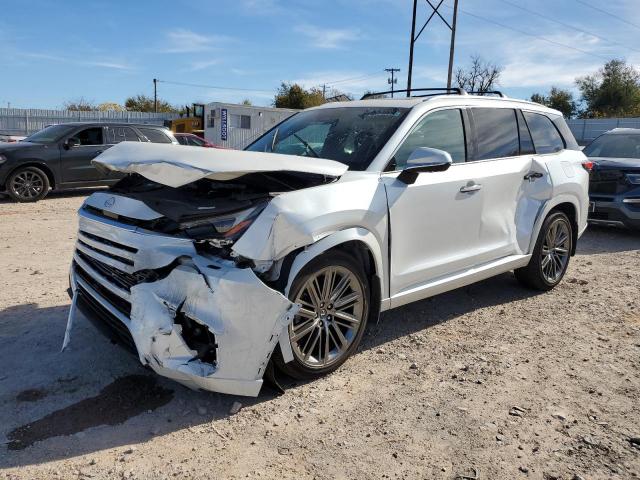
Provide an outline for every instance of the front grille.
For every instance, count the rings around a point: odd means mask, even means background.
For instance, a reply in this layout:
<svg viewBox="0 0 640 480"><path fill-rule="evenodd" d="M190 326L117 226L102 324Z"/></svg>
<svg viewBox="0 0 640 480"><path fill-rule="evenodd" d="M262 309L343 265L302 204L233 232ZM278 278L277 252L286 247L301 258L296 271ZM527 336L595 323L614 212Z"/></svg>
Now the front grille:
<svg viewBox="0 0 640 480"><path fill-rule="evenodd" d="M78 284L77 299L77 305L80 310L86 313L87 318L101 331L109 338L120 344L133 353L136 353L135 343L128 328L121 321L105 308Z"/></svg>
<svg viewBox="0 0 640 480"><path fill-rule="evenodd" d="M132 274L125 272L91 257L77 250L76 255L88 264L92 268L105 277L118 287L130 292L130 288L140 283L156 281L159 277L158 273L152 270L144 270L138 271Z"/></svg>
<svg viewBox="0 0 640 480"><path fill-rule="evenodd" d="M114 307L123 314L129 317L131 313L131 305L128 301L113 293L102 285L88 274L85 270L76 263L74 263L74 269L77 276L84 281Z"/></svg>

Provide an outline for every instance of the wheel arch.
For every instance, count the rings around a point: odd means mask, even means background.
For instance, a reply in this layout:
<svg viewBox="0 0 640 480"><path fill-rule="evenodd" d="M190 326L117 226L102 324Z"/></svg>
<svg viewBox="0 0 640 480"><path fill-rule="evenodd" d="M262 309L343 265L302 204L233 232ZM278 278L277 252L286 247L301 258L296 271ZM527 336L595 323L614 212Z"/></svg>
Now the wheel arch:
<svg viewBox="0 0 640 480"><path fill-rule="evenodd" d="M54 189L56 184L56 179L54 174L50 167L44 163L36 160L30 160L19 164L9 172L6 178L8 182L8 180L11 175L20 169L30 167L35 167L43 171L47 175L51 190Z"/></svg>
<svg viewBox="0 0 640 480"><path fill-rule="evenodd" d="M537 220L533 235L532 236L529 247L529 252L532 252L534 248L543 223L550 214L556 211L560 211L566 214L572 225L573 234L571 256L575 255L577 242L579 231L579 203L577 199L569 195L564 195L554 198L553 202L548 202L542 213Z"/></svg>
<svg viewBox="0 0 640 480"><path fill-rule="evenodd" d="M371 291L369 320L377 319L381 310L381 301L383 292L386 292L385 275L382 250L380 243L376 236L368 230L360 227L354 227L333 233L304 248L293 251L284 259L279 281L284 295L288 296L293 281L303 268L311 261L319 256L332 250L339 250L354 254L355 258L362 262L366 274L371 282ZM280 351L285 362L293 361L293 355L290 344L286 335L281 335L279 342Z"/></svg>

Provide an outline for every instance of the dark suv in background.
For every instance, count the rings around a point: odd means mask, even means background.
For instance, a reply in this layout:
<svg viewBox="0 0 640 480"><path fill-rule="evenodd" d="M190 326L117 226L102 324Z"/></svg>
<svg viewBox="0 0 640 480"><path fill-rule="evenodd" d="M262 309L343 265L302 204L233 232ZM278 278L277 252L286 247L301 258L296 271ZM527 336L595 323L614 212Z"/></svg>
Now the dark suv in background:
<svg viewBox="0 0 640 480"><path fill-rule="evenodd" d="M617 226L625 226L632 229L640 230L640 129L618 128L607 132L596 139L582 151L593 163L590 179L590 206L589 221L595 224Z"/></svg>
<svg viewBox="0 0 640 480"><path fill-rule="evenodd" d="M0 192L5 193L15 200L21 202L33 202L44 198L51 189L56 190L102 186L108 186L119 180L123 175L101 173L90 162L102 152L115 144L127 141L179 144L170 130L163 126L109 123L66 123L49 126L19 142L0 145Z"/></svg>

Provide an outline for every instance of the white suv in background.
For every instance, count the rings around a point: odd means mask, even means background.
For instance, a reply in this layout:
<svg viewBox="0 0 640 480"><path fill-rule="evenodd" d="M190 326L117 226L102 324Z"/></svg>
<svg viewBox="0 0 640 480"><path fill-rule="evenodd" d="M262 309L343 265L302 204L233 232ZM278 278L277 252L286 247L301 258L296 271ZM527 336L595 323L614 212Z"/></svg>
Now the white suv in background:
<svg viewBox="0 0 640 480"><path fill-rule="evenodd" d="M297 378L313 378L338 368L357 348L368 321L375 320L379 313L512 270L525 286L548 291L561 281L588 219L588 173L582 165L586 161L560 113L537 104L505 98L470 95L458 89L414 90L407 99L373 99L324 105L291 116L243 151L123 142L106 151L93 162L100 168L129 174L107 192L94 193L81 208L77 246L71 271L74 304L110 336L135 350L142 363L191 387L244 395L258 395L267 367L272 365ZM76 308L71 309L69 330Z"/></svg>

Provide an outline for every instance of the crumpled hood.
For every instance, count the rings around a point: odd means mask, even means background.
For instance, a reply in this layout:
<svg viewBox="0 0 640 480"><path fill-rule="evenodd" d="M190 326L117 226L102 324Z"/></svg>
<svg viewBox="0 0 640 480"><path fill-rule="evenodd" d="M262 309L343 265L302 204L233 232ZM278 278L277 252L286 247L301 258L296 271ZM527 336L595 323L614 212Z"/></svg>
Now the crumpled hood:
<svg viewBox="0 0 640 480"><path fill-rule="evenodd" d="M215 180L230 180L249 173L283 171L299 172L339 177L347 171L348 166L332 160L260 152L214 149L178 145L131 142L121 142L107 150L92 161L96 168L127 173L137 173L152 181L176 188L204 178Z"/></svg>

